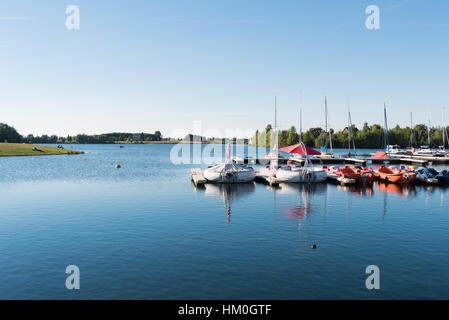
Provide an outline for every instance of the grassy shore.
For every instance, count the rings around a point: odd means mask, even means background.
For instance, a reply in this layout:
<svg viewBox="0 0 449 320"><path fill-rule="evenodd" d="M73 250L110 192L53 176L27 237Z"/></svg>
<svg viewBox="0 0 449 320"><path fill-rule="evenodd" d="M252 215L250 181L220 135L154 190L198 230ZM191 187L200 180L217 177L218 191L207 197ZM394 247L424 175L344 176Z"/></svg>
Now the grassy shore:
<svg viewBox="0 0 449 320"><path fill-rule="evenodd" d="M83 152L66 149L62 149L48 146L35 145L31 144L7 143L0 143L0 157L5 156L33 156L52 155L75 154L81 154L85 152Z"/></svg>

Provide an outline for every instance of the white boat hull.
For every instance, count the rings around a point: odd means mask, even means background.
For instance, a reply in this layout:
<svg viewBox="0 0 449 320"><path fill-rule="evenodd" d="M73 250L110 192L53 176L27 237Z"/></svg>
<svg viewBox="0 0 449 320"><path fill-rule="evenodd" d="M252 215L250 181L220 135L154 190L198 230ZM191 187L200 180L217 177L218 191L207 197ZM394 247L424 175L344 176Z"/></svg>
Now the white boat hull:
<svg viewBox="0 0 449 320"><path fill-rule="evenodd" d="M284 169L277 169L276 177L279 182L300 183L315 183L324 182L327 178L327 174L325 170L317 169L305 168L301 168L296 170Z"/></svg>
<svg viewBox="0 0 449 320"><path fill-rule="evenodd" d="M253 168L248 167L244 167L237 165L232 165L228 167L221 167L222 165L217 166L205 169L203 174L205 179L206 179L210 182L219 183L241 183L250 182L255 179L256 174Z"/></svg>

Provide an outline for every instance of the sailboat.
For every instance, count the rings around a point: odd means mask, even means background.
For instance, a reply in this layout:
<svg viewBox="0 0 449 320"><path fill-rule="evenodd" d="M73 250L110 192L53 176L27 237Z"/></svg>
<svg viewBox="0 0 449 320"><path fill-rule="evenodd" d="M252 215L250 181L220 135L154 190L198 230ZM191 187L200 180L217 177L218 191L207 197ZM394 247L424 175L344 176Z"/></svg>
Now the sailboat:
<svg viewBox="0 0 449 320"><path fill-rule="evenodd" d="M254 180L256 174L253 168L245 165L237 164L233 163L231 159L231 147L228 143L226 153L226 162L218 165L209 167L205 169L203 174L205 179L211 182L220 183L239 183L250 182Z"/></svg>
<svg viewBox="0 0 449 320"><path fill-rule="evenodd" d="M419 156L440 157L442 157L449 156L445 149L445 141L447 137L447 131L443 123L442 131L443 129L443 146L441 146L437 149L432 149L431 146L431 142L430 135L431 125L429 117L428 119L428 124L427 128L428 138L428 145L422 146L416 151L412 154Z"/></svg>
<svg viewBox="0 0 449 320"><path fill-rule="evenodd" d="M266 168L264 172L265 175L270 175L276 178L279 182L292 182L303 183L322 182L327 179L327 174L325 170L320 169L310 166L308 159L308 150L312 150L316 152L315 150L306 147L302 141L300 140L299 146L297 145L291 147L300 147L305 155L305 166L290 166L290 165L279 167L280 166L273 167L273 161L271 162L271 166ZM300 131L302 134L302 113L300 109ZM276 154L279 152L278 148L277 135L276 137L275 146L276 148L274 152ZM300 139L302 138L300 133ZM275 123L277 124L277 120ZM287 151L290 152L291 150Z"/></svg>
<svg viewBox="0 0 449 320"><path fill-rule="evenodd" d="M327 178L327 174L325 170L311 166L308 157L306 150L306 155L305 162L304 166L284 166L280 168L276 171L276 177L279 182L286 182L307 183L311 183L324 182ZM302 141L300 144L305 151L307 148Z"/></svg>
<svg viewBox="0 0 449 320"><path fill-rule="evenodd" d="M387 117L386 108L386 103L384 103L384 117L386 136L386 152L388 156L388 157L393 156L411 155L411 151L404 149L402 149L399 145L395 144L396 145L390 145L389 140L389 134Z"/></svg>
<svg viewBox="0 0 449 320"><path fill-rule="evenodd" d="M275 97L275 124L274 131L271 132L272 137L275 137L270 139L273 145L273 147L267 155L265 159L269 162L269 166L267 166L262 170L260 172L261 175L266 176L275 177L280 162L287 162L287 158L283 156L279 153L278 139L277 120L277 97Z"/></svg>
<svg viewBox="0 0 449 320"><path fill-rule="evenodd" d="M332 134L329 128L328 127L328 111L327 100L327 96L325 96L325 133L328 134L329 138L329 141L330 153L327 148L327 144L326 142L325 146L321 147L321 155L318 157L323 158L333 158L334 156L333 151L332 138Z"/></svg>
<svg viewBox="0 0 449 320"><path fill-rule="evenodd" d="M388 156L389 158L390 156L390 147L389 143L388 126L387 117L386 108L386 104L384 101L384 121L385 125L386 139L386 152Z"/></svg>
<svg viewBox="0 0 449 320"><path fill-rule="evenodd" d="M275 124L274 131L272 131L272 134L274 134L274 139L270 139L273 143L273 147L268 154L267 153L266 159L270 161L270 169L274 170L275 171L279 166L279 164L280 160L284 162L286 162L286 158L279 153L278 139L277 120L277 97L275 97Z"/></svg>
<svg viewBox="0 0 449 320"><path fill-rule="evenodd" d="M435 150L432 150L431 147L430 133L431 125L429 117L428 118L428 124L427 128L428 138L428 144L426 145L420 146L420 147L414 154L414 155L421 156L435 156L436 154Z"/></svg>
<svg viewBox="0 0 449 320"><path fill-rule="evenodd" d="M356 152L355 149L355 143L353 133L353 128L351 115L349 101L349 97L348 100L348 155L349 159L352 155L350 150L354 150L354 154Z"/></svg>
<svg viewBox="0 0 449 320"><path fill-rule="evenodd" d="M443 107L442 114L442 123L441 127L442 129L442 144L443 145L439 146L439 151L441 154L441 156L449 157L449 153L446 150L446 141L448 141L449 143L448 137L447 128L445 124L445 119L444 115L445 111Z"/></svg>

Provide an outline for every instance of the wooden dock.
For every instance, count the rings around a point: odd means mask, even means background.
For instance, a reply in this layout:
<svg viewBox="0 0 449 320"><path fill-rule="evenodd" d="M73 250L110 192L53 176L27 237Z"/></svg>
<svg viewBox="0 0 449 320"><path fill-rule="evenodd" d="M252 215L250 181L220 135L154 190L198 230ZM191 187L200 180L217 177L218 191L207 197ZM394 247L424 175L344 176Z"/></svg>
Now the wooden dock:
<svg viewBox="0 0 449 320"><path fill-rule="evenodd" d="M272 160L276 160L277 159L269 158L265 158L245 157L244 158L238 157L233 157L232 159L235 163L240 164L252 164L269 165ZM277 161L280 164L286 164L289 159L285 158L278 158Z"/></svg>
<svg viewBox="0 0 449 320"><path fill-rule="evenodd" d="M388 164L386 163L393 164L409 164L413 165L414 164L423 166L423 167L428 165L429 163L428 161L420 159L407 157L389 157L391 158L375 159L371 159L371 163L374 164Z"/></svg>
<svg viewBox="0 0 449 320"><path fill-rule="evenodd" d="M416 163L421 162L429 164L449 164L449 157L445 157L427 156L419 156L413 155L409 156L405 155L400 157L402 160L406 160L412 161ZM400 156L391 155L391 158L397 158Z"/></svg>
<svg viewBox="0 0 449 320"><path fill-rule="evenodd" d="M361 166L365 167L368 160L366 159L353 158L333 157L335 158L329 157L312 157L314 158L309 158L308 161L313 164L322 164L320 165L329 164L335 164L348 165L348 164ZM297 158L290 158L289 160L301 165L304 165L305 161L305 159Z"/></svg>
<svg viewBox="0 0 449 320"><path fill-rule="evenodd" d="M191 179L191 180L194 184L196 187L203 186L207 181L204 177L202 169L198 168L192 168L190 173Z"/></svg>
<svg viewBox="0 0 449 320"><path fill-rule="evenodd" d="M366 166L367 159L354 158L332 157L320 157L311 157L308 159L310 163L315 164L349 164L353 165ZM242 164L253 164L268 165L272 159L264 158L259 158L247 157L243 158L235 157L232 159L235 163ZM305 161L305 158L292 157L290 158L281 158L277 159L279 164L286 164L288 160L294 162L299 165L304 165Z"/></svg>
<svg viewBox="0 0 449 320"><path fill-rule="evenodd" d="M366 154L364 158L344 157L334 156L336 157L324 156L314 156L308 158L309 163L321 165L352 165L366 167L368 162L375 164L405 164L425 166L430 165L438 165L449 164L449 157L422 156L412 155L392 155L388 158L373 159ZM268 165L272 159L251 157L233 157L233 162L241 164L253 164ZM295 157L288 158L278 158L278 164L285 164L289 161L301 166L305 164L305 158Z"/></svg>

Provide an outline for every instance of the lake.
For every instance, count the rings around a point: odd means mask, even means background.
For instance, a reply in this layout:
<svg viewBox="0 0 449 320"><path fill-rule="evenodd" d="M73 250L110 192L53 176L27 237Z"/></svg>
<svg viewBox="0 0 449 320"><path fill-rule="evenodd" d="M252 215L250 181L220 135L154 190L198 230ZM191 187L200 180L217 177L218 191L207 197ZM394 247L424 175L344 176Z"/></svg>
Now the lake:
<svg viewBox="0 0 449 320"><path fill-rule="evenodd" d="M449 299L449 189L442 187L408 186L374 184L373 188L342 187L330 184L304 185L283 185L276 189L262 184L247 184L235 186L206 185L205 189L197 189L191 184L189 176L190 168L202 165L173 165L170 161L171 145L127 145L121 150L118 145L77 145L72 148L85 151L84 155L0 158L0 299L350 299ZM81 290L66 290L67 265L76 265L80 268ZM367 290L365 268L376 264L380 269L380 290Z"/></svg>

